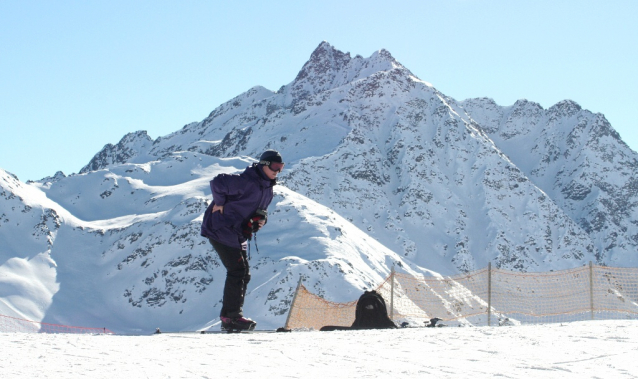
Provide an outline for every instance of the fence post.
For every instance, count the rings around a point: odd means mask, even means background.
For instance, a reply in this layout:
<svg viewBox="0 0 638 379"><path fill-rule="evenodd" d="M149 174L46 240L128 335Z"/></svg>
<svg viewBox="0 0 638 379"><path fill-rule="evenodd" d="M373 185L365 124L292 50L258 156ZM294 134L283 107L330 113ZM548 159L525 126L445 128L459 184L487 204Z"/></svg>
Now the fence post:
<svg viewBox="0 0 638 379"><path fill-rule="evenodd" d="M289 323L291 316L297 297L301 284L303 280L303 275L300 274L299 280L293 298L286 321L284 328L289 330Z"/></svg>
<svg viewBox="0 0 638 379"><path fill-rule="evenodd" d="M593 291L594 287L593 282L593 265L591 261L589 263L589 270L590 290L590 304L591 320L594 320L594 296Z"/></svg>
<svg viewBox="0 0 638 379"><path fill-rule="evenodd" d="M390 278L391 289L389 290L391 291L390 296L390 318L392 321L394 314L394 284L395 268L393 264L391 271Z"/></svg>
<svg viewBox="0 0 638 379"><path fill-rule="evenodd" d="M491 275L492 270L491 266L491 262L488 262L488 288L487 290L488 294L488 298L487 319L487 325L491 327Z"/></svg>

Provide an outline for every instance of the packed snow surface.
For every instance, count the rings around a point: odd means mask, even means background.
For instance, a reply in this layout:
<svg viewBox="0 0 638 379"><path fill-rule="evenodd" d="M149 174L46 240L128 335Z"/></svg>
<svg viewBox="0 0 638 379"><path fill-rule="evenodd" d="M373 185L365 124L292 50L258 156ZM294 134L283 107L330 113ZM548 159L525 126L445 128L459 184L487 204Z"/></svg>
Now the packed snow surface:
<svg viewBox="0 0 638 379"><path fill-rule="evenodd" d="M0 368L3 378L74 378L78 377L105 378L123 377L136 378L420 378L638 378L638 325L637 321L590 321L559 324L493 327L455 327L357 331L227 334L166 333L144 336L0 333Z"/></svg>

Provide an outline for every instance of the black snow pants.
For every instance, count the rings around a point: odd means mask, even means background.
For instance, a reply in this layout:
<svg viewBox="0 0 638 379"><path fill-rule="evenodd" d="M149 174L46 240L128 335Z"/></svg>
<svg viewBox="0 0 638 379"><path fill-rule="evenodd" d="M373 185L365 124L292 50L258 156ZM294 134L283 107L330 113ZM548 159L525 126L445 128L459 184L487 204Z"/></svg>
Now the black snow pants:
<svg viewBox="0 0 638 379"><path fill-rule="evenodd" d="M248 263L246 250L243 250L227 246L209 238L210 242L216 251L227 271L223 295L223 303L220 316L232 318L239 317L243 317L243 306L247 285L251 278Z"/></svg>

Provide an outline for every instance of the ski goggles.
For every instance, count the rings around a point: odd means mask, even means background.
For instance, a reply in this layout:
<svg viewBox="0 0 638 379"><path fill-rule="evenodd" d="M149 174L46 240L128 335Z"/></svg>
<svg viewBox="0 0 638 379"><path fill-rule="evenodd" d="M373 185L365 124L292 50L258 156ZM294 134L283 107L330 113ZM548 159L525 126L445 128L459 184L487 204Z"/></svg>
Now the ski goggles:
<svg viewBox="0 0 638 379"><path fill-rule="evenodd" d="M260 164L263 164L268 166L270 170L271 170L274 172L281 172L283 169L286 163L280 162L260 161Z"/></svg>

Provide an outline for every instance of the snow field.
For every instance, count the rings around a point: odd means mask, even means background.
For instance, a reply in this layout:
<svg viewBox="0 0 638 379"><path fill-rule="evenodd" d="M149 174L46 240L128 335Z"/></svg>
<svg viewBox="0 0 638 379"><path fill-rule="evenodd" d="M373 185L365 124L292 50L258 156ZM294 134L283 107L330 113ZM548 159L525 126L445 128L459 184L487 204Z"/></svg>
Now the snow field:
<svg viewBox="0 0 638 379"><path fill-rule="evenodd" d="M123 377L136 378L265 378L492 378L638 378L638 322L623 321L590 321L565 324L530 325L511 327L458 327L355 331L233 334L166 333L158 335L140 336L0 333L0 368L3 378L31 377L46 378L75 378L80 377L103 378Z"/></svg>

